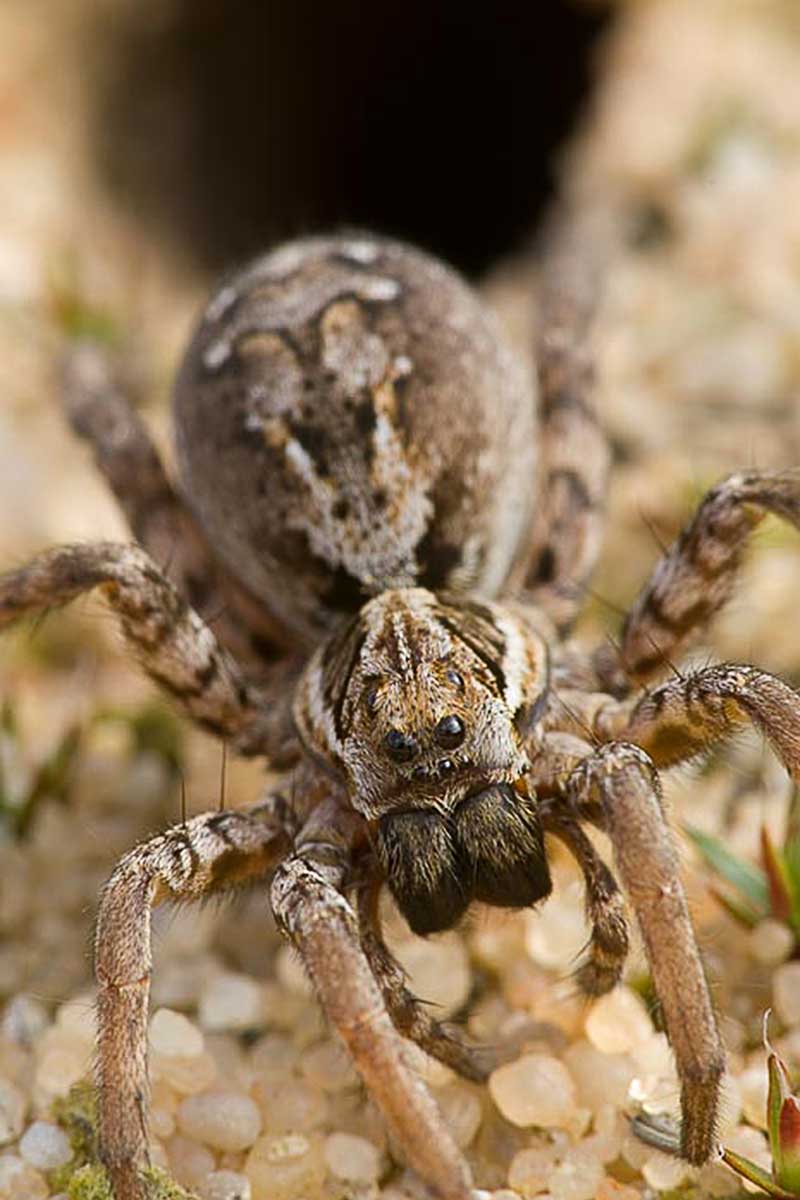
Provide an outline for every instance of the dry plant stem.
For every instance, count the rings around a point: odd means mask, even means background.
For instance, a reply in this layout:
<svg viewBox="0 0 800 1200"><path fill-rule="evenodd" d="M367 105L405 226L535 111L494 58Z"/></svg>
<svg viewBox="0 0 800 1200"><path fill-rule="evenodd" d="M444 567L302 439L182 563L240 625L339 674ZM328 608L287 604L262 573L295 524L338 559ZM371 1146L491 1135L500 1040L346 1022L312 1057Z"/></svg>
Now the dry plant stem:
<svg viewBox="0 0 800 1200"><path fill-rule="evenodd" d="M0 577L0 630L21 618L67 602L97 587L119 618L126 637L150 677L169 694L184 714L219 736L230 739L239 752L264 754L278 762L285 753L281 737L281 711L287 700L282 693L272 698L247 683L233 657L219 644L218 639L144 550L132 544L104 542L57 547L38 556L19 570Z"/></svg>
<svg viewBox="0 0 800 1200"><path fill-rule="evenodd" d="M283 862L276 872L270 895L277 922L298 949L326 1015L346 1045L365 1084L381 1110L393 1135L398 1139L408 1162L444 1200L466 1200L471 1194L471 1172L451 1136L432 1097L407 1060L402 1040L392 1023L378 984L362 947L355 914L339 890L346 874L340 848L316 842L299 847L297 853Z"/></svg>
<svg viewBox="0 0 800 1200"><path fill-rule="evenodd" d="M642 682L669 669L670 663L705 626L730 596L749 535L767 514L774 514L800 527L800 468L776 472L747 471L731 475L711 489L682 533L661 559L624 621L618 652L605 647L595 656L601 676L616 684L615 673L621 670L628 681Z"/></svg>
<svg viewBox="0 0 800 1200"><path fill-rule="evenodd" d="M713 1154L720 1082L725 1059L691 925L686 899L680 880L677 854L663 814L659 783L650 759L638 747L618 743L601 748L577 767L568 784L568 796L580 814L594 820L611 838L617 866L641 929L681 1081L682 1124L681 1153L691 1163L700 1165Z"/></svg>
<svg viewBox="0 0 800 1200"><path fill-rule="evenodd" d="M152 907L165 900L185 901L202 899L250 880L261 878L288 849L291 839L282 822L283 812L281 802L262 806L255 815L231 812L201 814L133 849L119 863L103 891L98 916L95 945L95 972L98 984L98 1033L96 1072L99 1096L100 1159L108 1170L116 1200L146 1200L145 1187L138 1172L147 1164L147 1124L148 1090L146 1055L149 987L152 967L150 918Z"/></svg>

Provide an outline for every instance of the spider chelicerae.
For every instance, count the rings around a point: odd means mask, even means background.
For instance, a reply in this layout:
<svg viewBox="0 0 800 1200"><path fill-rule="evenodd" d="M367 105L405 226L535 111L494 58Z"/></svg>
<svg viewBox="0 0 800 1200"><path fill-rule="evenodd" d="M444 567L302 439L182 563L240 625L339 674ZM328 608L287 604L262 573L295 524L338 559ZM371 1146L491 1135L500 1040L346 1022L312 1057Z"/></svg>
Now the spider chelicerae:
<svg viewBox="0 0 800 1200"><path fill-rule="evenodd" d="M163 900L197 900L246 884L264 887L279 926L300 954L328 1020L343 1040L407 1161L442 1198L464 1200L471 1191L470 1171L433 1101L402 1053L405 1036L470 1080L484 1080L499 1059L417 1002L382 937L378 898L385 883L414 933L425 935L454 926L474 901L516 909L544 901L551 889L544 835L563 841L584 872L591 939L576 981L588 996L608 992L620 978L628 947L625 895L639 923L681 1082L680 1154L697 1165L712 1156L723 1053L662 804L658 771L693 757L746 721L762 730L796 780L800 774L800 702L786 683L749 665L716 665L662 682L666 668L729 596L750 531L769 512L800 523L800 472L739 472L715 486L660 561L624 621L619 639L588 652L570 637L599 548L609 456L592 404L587 332L599 272L591 222L565 221L548 241L542 273L537 390L475 294L449 269L408 246L366 234L308 238L283 246L224 281L206 308L179 374L174 398L179 483L171 482L102 348L87 342L70 347L63 396L70 421L88 439L137 541L59 546L0 578L0 627L98 588L144 668L187 716L247 755L260 756L284 777L254 809L196 815L126 853L102 893L96 935L100 1154L117 1200L145 1200L147 1148L147 1028L151 909ZM609 835L623 892L583 828L588 823Z"/></svg>

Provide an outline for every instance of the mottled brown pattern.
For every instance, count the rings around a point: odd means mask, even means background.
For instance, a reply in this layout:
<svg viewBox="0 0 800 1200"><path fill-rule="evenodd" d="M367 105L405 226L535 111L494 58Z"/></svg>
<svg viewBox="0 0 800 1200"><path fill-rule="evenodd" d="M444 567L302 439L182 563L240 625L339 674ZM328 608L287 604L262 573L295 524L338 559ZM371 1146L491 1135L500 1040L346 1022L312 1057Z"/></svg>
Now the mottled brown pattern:
<svg viewBox="0 0 800 1200"><path fill-rule="evenodd" d="M141 545L100 544L57 547L0 579L0 627L98 588L143 666L189 718L287 773L280 790L251 813L204 813L135 848L121 860L102 896L96 942L101 1153L117 1200L147 1200L140 1172L147 1159L146 1029L152 907L164 899L197 900L249 881L265 888L280 927L299 950L329 1020L347 1045L406 1162L445 1200L468 1200L471 1173L426 1089L405 1061L403 1035L475 1081L499 1061L432 1018L410 993L382 938L376 897L387 884L413 929L423 934L455 924L475 899L512 909L536 904L551 891L544 833L559 837L582 867L592 937L576 982L589 996L603 993L618 981L628 949L627 900L641 928L683 1087L680 1153L694 1164L712 1157L723 1053L661 800L657 770L691 758L747 720L762 730L800 783L800 701L791 687L751 666L712 666L637 695L635 682L660 671L730 594L748 533L767 511L799 524L800 472L745 472L718 484L656 570L624 624L621 645L588 652L564 637L579 608L600 544L607 456L592 402L588 330L600 267L614 241L603 221L575 216L546 240L540 339L542 410L537 441L534 390L476 297L449 269L410 248L366 235L302 240L275 251L225 282L209 303L179 376L175 408L182 484L173 486L98 346L75 347L67 371L66 408L75 427L89 442ZM623 891L583 830L587 821L609 834Z"/></svg>

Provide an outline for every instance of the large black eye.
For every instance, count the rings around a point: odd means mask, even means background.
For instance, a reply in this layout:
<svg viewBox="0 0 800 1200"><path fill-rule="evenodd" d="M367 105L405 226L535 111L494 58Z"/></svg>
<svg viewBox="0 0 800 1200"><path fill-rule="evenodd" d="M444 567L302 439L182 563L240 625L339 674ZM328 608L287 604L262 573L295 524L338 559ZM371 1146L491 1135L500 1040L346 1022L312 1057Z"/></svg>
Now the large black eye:
<svg viewBox="0 0 800 1200"><path fill-rule="evenodd" d="M435 735L436 740L443 748L450 749L455 748L461 744L465 735L465 729L462 720L453 713L442 718L436 726Z"/></svg>
<svg viewBox="0 0 800 1200"><path fill-rule="evenodd" d="M390 729L385 736L384 743L387 750L393 759L398 762L408 762L418 753L418 744L414 738L396 729Z"/></svg>

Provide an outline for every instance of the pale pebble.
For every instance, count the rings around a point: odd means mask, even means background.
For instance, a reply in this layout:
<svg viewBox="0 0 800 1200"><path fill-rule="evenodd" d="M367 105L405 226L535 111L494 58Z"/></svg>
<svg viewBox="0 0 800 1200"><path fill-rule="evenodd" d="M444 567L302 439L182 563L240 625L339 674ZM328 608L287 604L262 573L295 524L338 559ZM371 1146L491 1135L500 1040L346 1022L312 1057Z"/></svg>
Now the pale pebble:
<svg viewBox="0 0 800 1200"><path fill-rule="evenodd" d="M340 1132L335 1132L326 1137L324 1145L324 1158L329 1170L338 1178L354 1184L364 1185L376 1182L380 1177L382 1165L382 1156L378 1148L366 1139L358 1136Z"/></svg>
<svg viewBox="0 0 800 1200"><path fill-rule="evenodd" d="M580 1152L578 1147L567 1153L551 1173L548 1179L548 1189L554 1200L592 1200L599 1185L604 1176L603 1166L596 1160Z"/></svg>
<svg viewBox="0 0 800 1200"><path fill-rule="evenodd" d="M4 1145L17 1139L23 1130L28 1104L27 1096L13 1083L5 1078L0 1078L0 1145Z"/></svg>
<svg viewBox="0 0 800 1200"><path fill-rule="evenodd" d="M553 1146L538 1146L522 1149L512 1158L508 1171L507 1182L514 1192L526 1198L534 1196L547 1190L547 1182L552 1172L556 1158L556 1152Z"/></svg>
<svg viewBox="0 0 800 1200"><path fill-rule="evenodd" d="M618 987L594 1002L587 1017L585 1026L587 1039L601 1052L611 1054L625 1054L652 1037L653 1027L645 1005L639 996L627 987Z"/></svg>
<svg viewBox="0 0 800 1200"><path fill-rule="evenodd" d="M462 1149L468 1147L474 1139L481 1124L482 1114L481 1102L475 1092L462 1083L454 1082L436 1092L435 1098L444 1119L457 1145Z"/></svg>
<svg viewBox="0 0 800 1200"><path fill-rule="evenodd" d="M749 936L749 950L753 959L763 965L773 967L784 962L791 954L794 944L794 934L786 923L772 918L766 918L758 923L752 930Z"/></svg>
<svg viewBox="0 0 800 1200"><path fill-rule="evenodd" d="M643 1177L648 1184L657 1191L669 1191L679 1188L691 1176L692 1170L690 1165L678 1158L655 1150L647 1159L641 1169Z"/></svg>
<svg viewBox="0 0 800 1200"><path fill-rule="evenodd" d="M489 1078L489 1092L502 1115L513 1124L522 1127L533 1125L567 1127L577 1106L575 1085L568 1071L561 1061L550 1056L539 1054L526 1054L520 1058L495 1070Z"/></svg>
<svg viewBox="0 0 800 1200"><path fill-rule="evenodd" d="M31 1166L44 1171L54 1169L67 1163L72 1158L72 1150L69 1140L63 1130L56 1125L43 1121L35 1121L26 1130L19 1143L20 1154Z"/></svg>
<svg viewBox="0 0 800 1200"><path fill-rule="evenodd" d="M243 1151L252 1146L261 1131L261 1117L258 1106L248 1095L220 1089L186 1097L179 1105L176 1114L178 1126L183 1134L198 1142L220 1151Z"/></svg>
<svg viewBox="0 0 800 1200"><path fill-rule="evenodd" d="M198 1020L203 1029L210 1031L242 1031L256 1029L264 1024L264 1002L263 989L257 981L241 974L226 972L217 975L208 981L200 994Z"/></svg>
<svg viewBox="0 0 800 1200"><path fill-rule="evenodd" d="M205 1200L251 1200L252 1192L250 1182L246 1176L236 1171L224 1170L212 1171L206 1178L202 1193Z"/></svg>
<svg viewBox="0 0 800 1200"><path fill-rule="evenodd" d="M209 1174L214 1170L216 1165L214 1157L208 1148L180 1134L175 1134L166 1145L169 1167L177 1182L190 1190L200 1190Z"/></svg>
<svg viewBox="0 0 800 1200"><path fill-rule="evenodd" d="M287 1134L279 1137L270 1136L259 1138L248 1155L243 1169L252 1187L252 1200L296 1200L316 1194L325 1176L326 1170L320 1141L297 1134Z"/></svg>
<svg viewBox="0 0 800 1200"><path fill-rule="evenodd" d="M204 1046L203 1034L189 1019L182 1014L166 1008L161 1008L155 1012L150 1022L149 1035L150 1046L153 1051L170 1058L195 1058L203 1052Z"/></svg>
<svg viewBox="0 0 800 1200"><path fill-rule="evenodd" d="M448 1017L462 1007L468 998L472 983L472 975L466 945L457 933L449 933L432 940L417 938L404 940L394 947L394 953L408 977L408 986L411 992L426 1003L436 1008L438 1017Z"/></svg>

